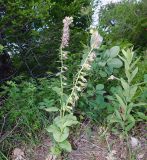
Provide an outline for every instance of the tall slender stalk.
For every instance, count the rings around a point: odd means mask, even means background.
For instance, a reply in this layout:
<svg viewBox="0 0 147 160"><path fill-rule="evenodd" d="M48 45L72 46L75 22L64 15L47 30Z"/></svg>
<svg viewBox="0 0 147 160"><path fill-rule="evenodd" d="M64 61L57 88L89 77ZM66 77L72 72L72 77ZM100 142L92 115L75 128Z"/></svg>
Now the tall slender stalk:
<svg viewBox="0 0 147 160"><path fill-rule="evenodd" d="M73 94L77 85L78 81L82 71L83 71L84 67L84 66L87 62L89 56L93 50L93 49L92 47L86 58L82 66L81 67L81 68L77 74L77 77L74 83L71 93L68 98L66 104L66 108L68 105L69 101Z"/></svg>
<svg viewBox="0 0 147 160"><path fill-rule="evenodd" d="M63 85L63 58L62 45L60 47L60 61L61 65L60 72L60 81L61 93L61 97L60 101L61 107L62 107L60 112L60 116L65 116L62 114L63 110L63 90L64 92Z"/></svg>

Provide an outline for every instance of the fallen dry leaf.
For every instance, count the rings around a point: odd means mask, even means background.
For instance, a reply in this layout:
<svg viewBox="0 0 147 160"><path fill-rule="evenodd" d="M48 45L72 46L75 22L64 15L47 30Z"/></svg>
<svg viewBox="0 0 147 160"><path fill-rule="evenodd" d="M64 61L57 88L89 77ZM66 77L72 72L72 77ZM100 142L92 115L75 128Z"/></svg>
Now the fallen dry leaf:
<svg viewBox="0 0 147 160"><path fill-rule="evenodd" d="M25 156L23 151L21 149L17 148L15 148L12 153L12 160L26 160L24 156Z"/></svg>
<svg viewBox="0 0 147 160"><path fill-rule="evenodd" d="M52 155L48 155L45 160L56 160L56 156Z"/></svg>

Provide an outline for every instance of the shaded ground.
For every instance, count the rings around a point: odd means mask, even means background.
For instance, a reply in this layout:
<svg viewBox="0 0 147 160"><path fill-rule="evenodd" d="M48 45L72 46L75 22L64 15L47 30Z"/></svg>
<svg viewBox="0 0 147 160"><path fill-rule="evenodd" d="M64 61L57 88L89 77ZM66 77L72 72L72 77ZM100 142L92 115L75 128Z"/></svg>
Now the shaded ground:
<svg viewBox="0 0 147 160"><path fill-rule="evenodd" d="M59 160L129 160L129 153L127 148L127 144L125 141L120 139L119 137L112 134L106 134L102 137L102 133L104 133L104 129L100 128L95 128L91 127L89 123L85 123L77 129L76 134L77 135L73 135L72 141L74 148L73 146L73 151L69 154L65 155L58 159ZM17 159L18 160L55 160L49 153L49 149L51 145L51 142L47 135L41 138L41 144L37 146L33 147L29 146L22 147L21 149L24 153L25 154L21 157L24 157L24 159ZM147 154L147 149L145 133L146 130L144 125L138 128L139 133L141 130L141 137L137 137L137 135L133 135L134 138L138 140L138 145L132 148L131 147L132 155L133 155L131 159L132 160L146 160Z"/></svg>

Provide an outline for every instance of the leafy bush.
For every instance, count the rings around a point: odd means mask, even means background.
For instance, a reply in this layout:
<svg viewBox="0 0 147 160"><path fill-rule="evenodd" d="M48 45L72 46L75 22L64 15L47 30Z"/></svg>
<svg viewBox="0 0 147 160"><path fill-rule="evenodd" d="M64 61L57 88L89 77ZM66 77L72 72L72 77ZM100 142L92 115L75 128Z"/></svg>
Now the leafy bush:
<svg viewBox="0 0 147 160"><path fill-rule="evenodd" d="M147 103L143 103L140 101L137 103L136 104L135 96L137 92L138 86L143 83L133 84L132 83L132 82L138 72L138 67L136 67L136 63L138 62L139 58L134 62L133 61L134 53L133 51L128 49L127 51L123 50L122 51L124 56L122 58L120 55L120 58L124 61L125 69L125 73L126 77L125 79L121 78L119 79L115 77L113 78L119 80L121 83L121 93L117 94L115 94L116 99L118 103L118 108L116 108L114 114L108 116L108 123L112 124L114 123L119 126L116 127L122 129L124 135L127 135L130 130L135 126L135 121L134 114L132 114L134 107L138 107L147 105ZM145 115L142 111L142 113L135 112L136 115L136 113L143 116L141 117L146 120Z"/></svg>
<svg viewBox="0 0 147 160"><path fill-rule="evenodd" d="M123 0L117 3L111 3L101 7L99 20L100 18L99 26L99 30L102 32L100 32L106 41L107 44L117 43L117 41L125 41L127 40L130 44L130 42L134 44L136 48L141 46L142 48L146 48L147 34L146 29L147 25L146 21L147 21L146 17L147 11L147 5L146 0L142 0L138 1L137 0L133 0L125 1L127 0Z"/></svg>
<svg viewBox="0 0 147 160"><path fill-rule="evenodd" d="M8 81L6 85L2 87L4 91L1 94L1 96L5 96L5 102L1 109L0 115L1 119L1 123L3 120L3 116L6 116L6 127L7 125L6 130L8 130L13 126L15 125L16 121L20 120L19 121L19 125L23 131L35 133L37 131L38 131L44 127L47 123L47 114L42 110L40 110L38 103L43 99L45 99L49 97L54 99L55 102L54 92L53 94L51 90L52 83L59 83L55 81L50 82L49 80L45 79L41 79L37 82L33 80L30 80L30 82L24 81L20 82L20 83L12 81Z"/></svg>
<svg viewBox="0 0 147 160"><path fill-rule="evenodd" d="M119 46L115 46L109 49L105 48L102 46L99 50L95 50L97 56L92 66L92 70L89 72L87 89L82 93L81 92L81 97L79 103L78 102L78 107L83 114L89 117L93 120L101 123L105 121L105 117L114 111L114 108L111 102L113 98L114 97L110 96L110 91L111 85L109 80L108 82L108 78L111 74L118 75L119 71L119 68L121 68L123 64L121 60L118 56L120 51L120 47Z"/></svg>

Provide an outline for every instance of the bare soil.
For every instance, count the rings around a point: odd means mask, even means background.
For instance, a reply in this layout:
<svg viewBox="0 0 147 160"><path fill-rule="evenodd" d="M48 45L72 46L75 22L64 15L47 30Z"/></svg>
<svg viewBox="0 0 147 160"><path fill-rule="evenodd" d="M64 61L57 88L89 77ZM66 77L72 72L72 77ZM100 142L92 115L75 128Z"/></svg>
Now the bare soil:
<svg viewBox="0 0 147 160"><path fill-rule="evenodd" d="M65 154L61 157L58 160L126 160L130 160L129 155L128 147L126 141L122 139L118 136L108 133L107 133L103 136L101 136L104 131L104 129L99 127L97 128L92 128L90 124L86 122L76 130L75 131L76 134L72 137L73 150L70 154ZM33 147L29 146L22 147L22 151L24 152L24 159L16 159L19 160L57 160L57 159L58 158L53 157L49 152L49 150L51 146L51 141L48 136L44 135L41 139L41 144L38 145ZM146 160L147 155L146 134L145 125L142 125L136 130L141 133L139 136L135 135L135 134L131 136L135 137L138 141L138 145L134 148L130 148L132 156L131 160Z"/></svg>

